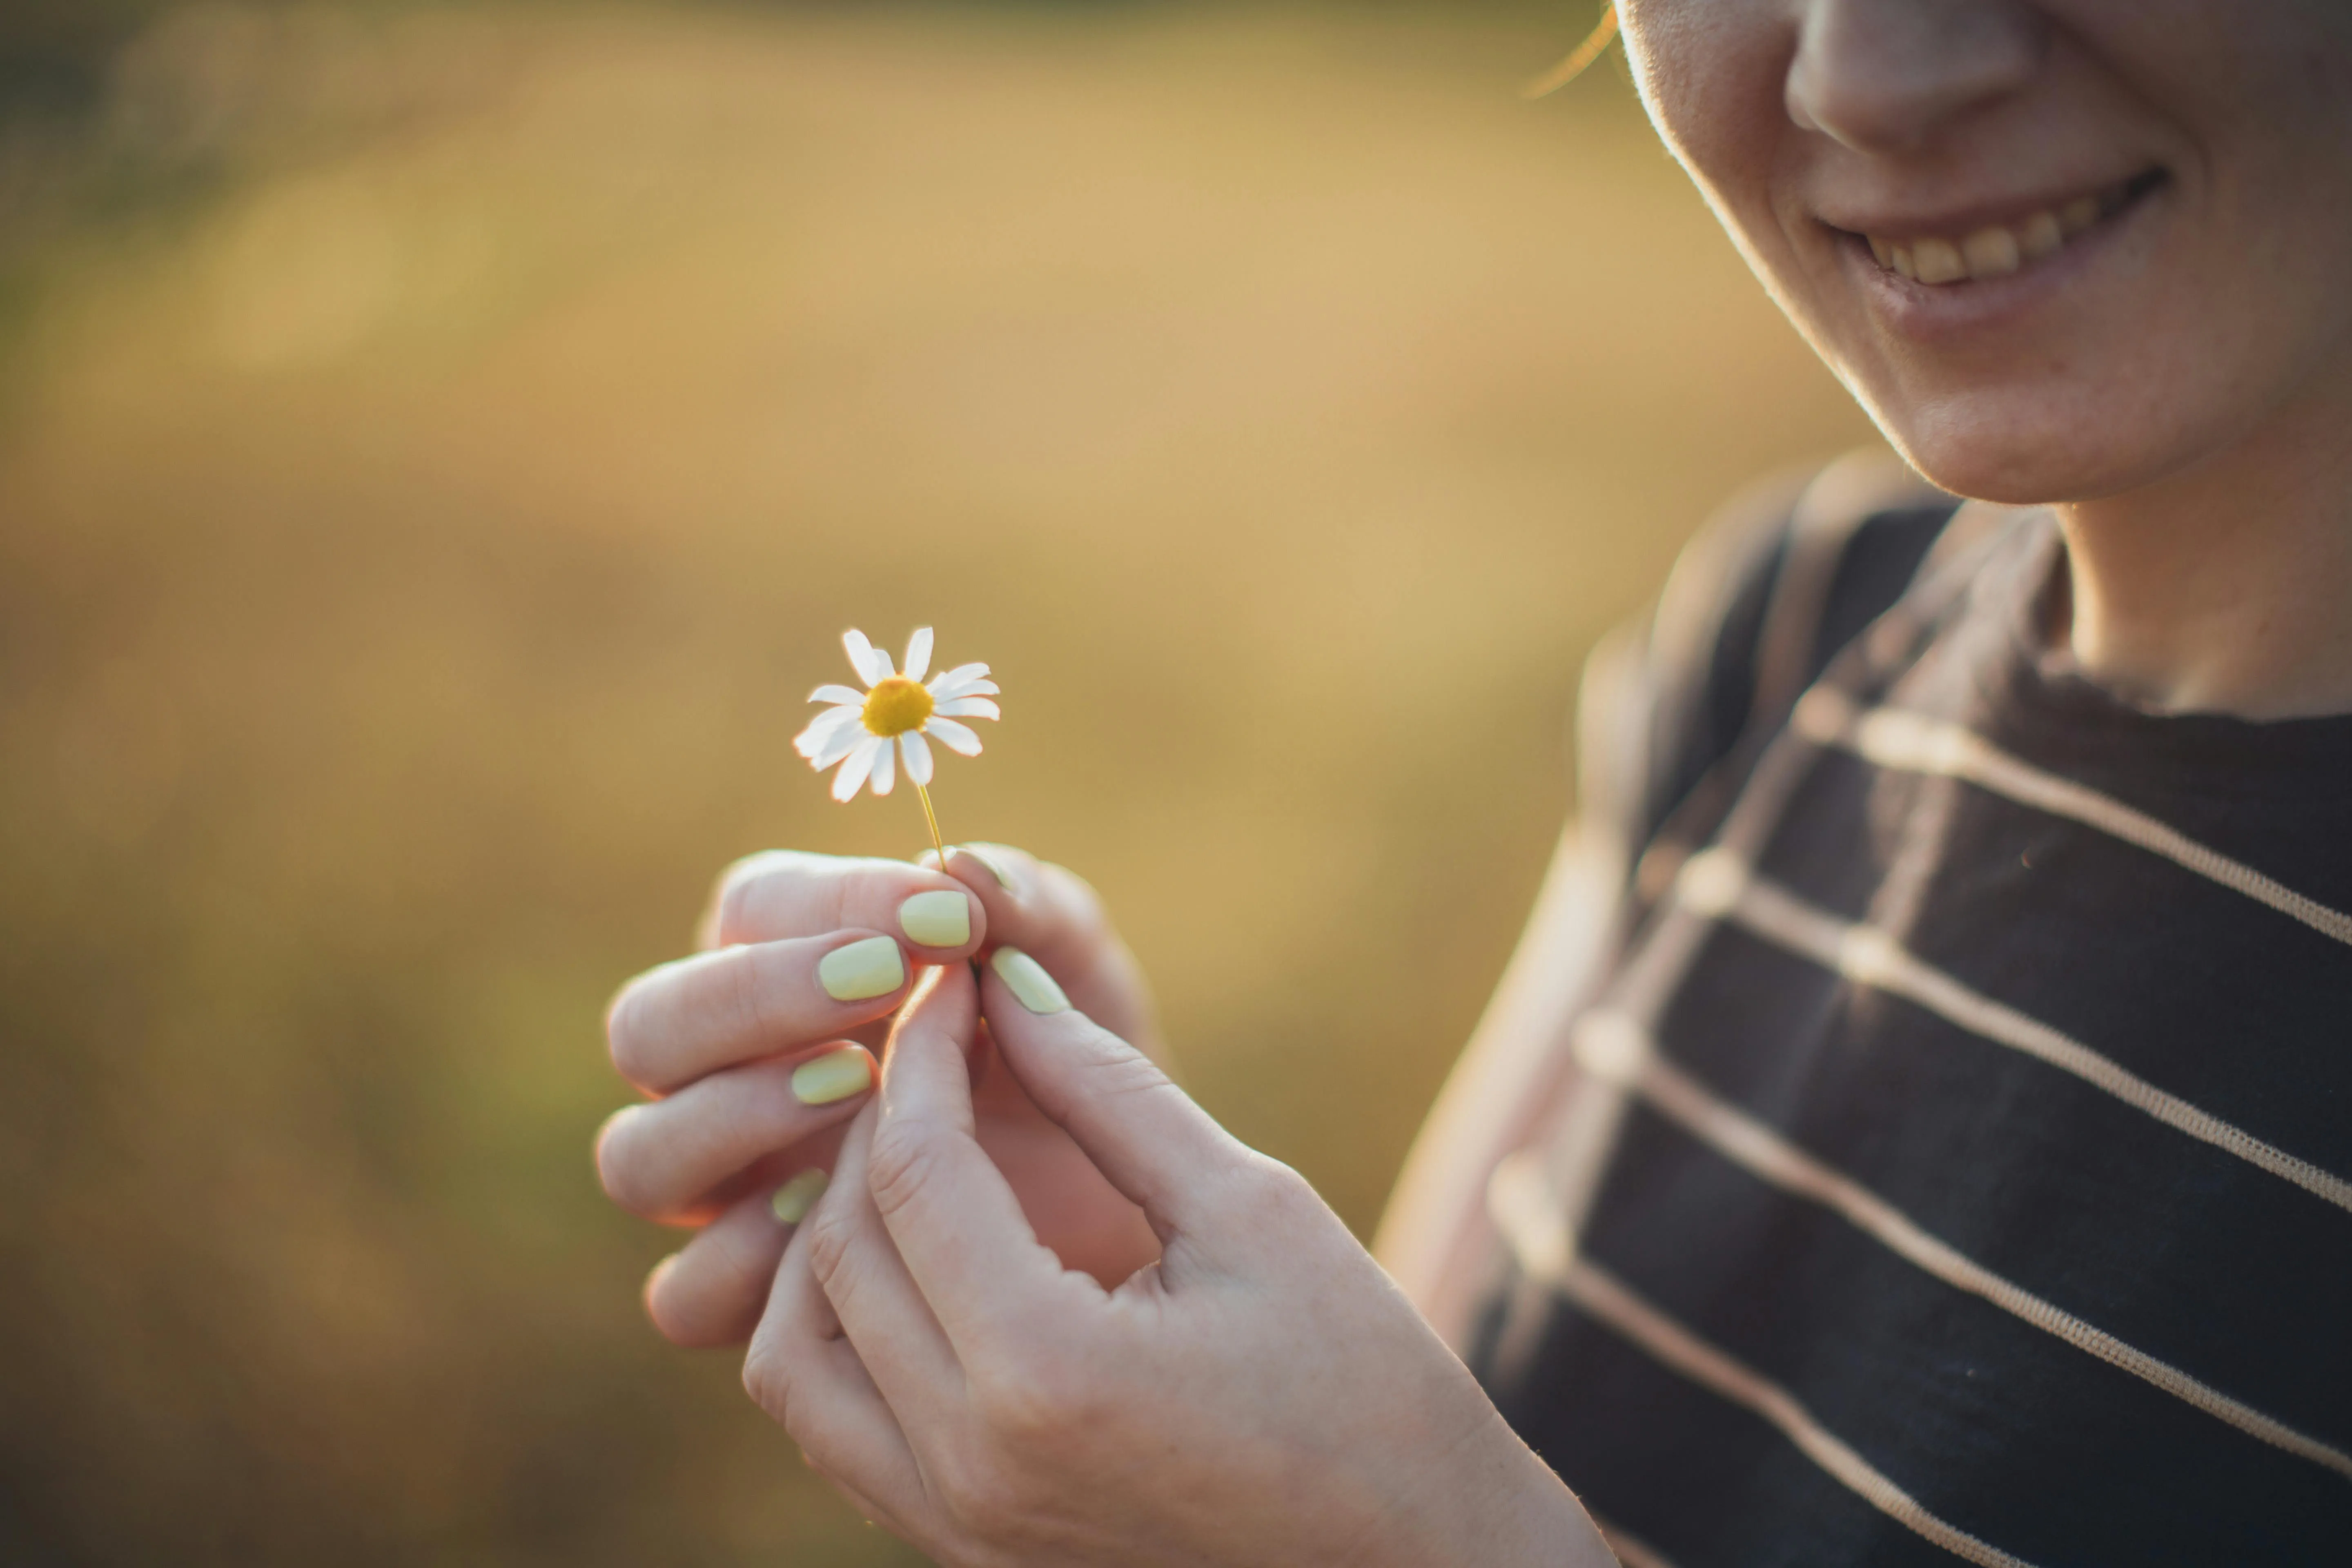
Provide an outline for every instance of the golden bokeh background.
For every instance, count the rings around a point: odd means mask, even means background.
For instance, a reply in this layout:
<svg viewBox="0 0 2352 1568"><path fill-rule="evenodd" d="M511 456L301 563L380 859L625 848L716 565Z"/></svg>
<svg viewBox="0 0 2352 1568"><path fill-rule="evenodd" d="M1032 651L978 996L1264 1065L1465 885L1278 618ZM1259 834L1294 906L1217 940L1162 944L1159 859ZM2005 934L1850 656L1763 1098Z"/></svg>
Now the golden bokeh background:
<svg viewBox="0 0 2352 1568"><path fill-rule="evenodd" d="M908 855L924 840L910 797L835 805L790 750L808 687L844 677L838 632L939 626L942 658L995 664L1007 718L935 788L950 835L1021 842L1092 879L1152 973L1190 1085L1244 1137L1299 1166L1367 1234L1411 1132L1500 968L1570 799L1565 730L1581 653L1650 595L1695 522L1743 480L1865 439L1863 421L1774 311L1647 127L1615 60L1544 103L1515 92L1577 37L1584 6L437 7L380 3L338 8L122 7L81 91L0 121L0 1558L21 1563L876 1564L915 1560L830 1498L738 1392L732 1358L669 1350L641 1321L636 1282L674 1238L609 1210L588 1165L590 1133L624 1093L602 1059L600 1009L619 979L678 950L715 869L759 846Z"/></svg>

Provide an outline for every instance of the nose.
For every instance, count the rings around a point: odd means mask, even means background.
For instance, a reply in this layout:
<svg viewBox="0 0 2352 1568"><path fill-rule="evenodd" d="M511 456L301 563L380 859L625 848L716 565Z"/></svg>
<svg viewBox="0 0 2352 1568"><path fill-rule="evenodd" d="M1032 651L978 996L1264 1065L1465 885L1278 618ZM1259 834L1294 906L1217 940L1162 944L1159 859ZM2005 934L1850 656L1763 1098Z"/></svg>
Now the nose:
<svg viewBox="0 0 2352 1568"><path fill-rule="evenodd" d="M1914 151L1966 112L2022 89L2040 67L2047 44L2048 24L2029 0L1799 0L1799 37L1783 92L1793 122L1861 151L1884 153Z"/></svg>

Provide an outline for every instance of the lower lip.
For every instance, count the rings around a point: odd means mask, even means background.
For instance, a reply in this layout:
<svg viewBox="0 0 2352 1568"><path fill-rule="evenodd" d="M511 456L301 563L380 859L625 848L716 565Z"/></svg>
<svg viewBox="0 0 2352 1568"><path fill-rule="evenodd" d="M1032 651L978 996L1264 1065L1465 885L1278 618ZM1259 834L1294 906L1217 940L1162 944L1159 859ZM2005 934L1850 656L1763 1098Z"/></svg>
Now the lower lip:
<svg viewBox="0 0 2352 1568"><path fill-rule="evenodd" d="M2169 187L2158 184L2066 242L2059 251L2002 278L1940 285L1925 284L1879 266L1863 237L1840 230L1833 236L1842 262L1878 317L1901 336L1925 342L1948 342L1993 331L2021 321L2079 285L2084 275L2147 226Z"/></svg>

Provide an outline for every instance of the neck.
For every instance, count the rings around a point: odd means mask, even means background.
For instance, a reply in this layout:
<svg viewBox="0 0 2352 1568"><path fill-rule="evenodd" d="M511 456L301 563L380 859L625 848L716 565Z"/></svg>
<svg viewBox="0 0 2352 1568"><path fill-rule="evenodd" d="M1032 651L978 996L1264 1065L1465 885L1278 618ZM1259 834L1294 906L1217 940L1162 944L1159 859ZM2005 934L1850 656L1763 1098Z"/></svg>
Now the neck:
<svg viewBox="0 0 2352 1568"><path fill-rule="evenodd" d="M2062 634L2081 672L2110 691L2156 711L2219 713L2265 720L2352 712L2352 399L2322 399L2319 405L2291 411L2190 469L2139 489L2056 508L2068 548L2070 612Z"/></svg>

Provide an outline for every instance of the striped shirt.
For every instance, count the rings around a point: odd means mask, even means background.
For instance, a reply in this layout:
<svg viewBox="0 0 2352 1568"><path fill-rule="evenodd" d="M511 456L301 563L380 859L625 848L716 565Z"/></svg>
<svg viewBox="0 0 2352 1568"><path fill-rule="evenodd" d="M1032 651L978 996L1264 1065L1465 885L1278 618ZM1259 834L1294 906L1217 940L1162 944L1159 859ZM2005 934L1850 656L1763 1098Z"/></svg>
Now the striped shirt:
<svg viewBox="0 0 2352 1568"><path fill-rule="evenodd" d="M2001 514L1944 500L1747 531L1711 547L1732 559L1696 636L1653 636L1638 665L1642 744L1622 816L1634 847L1617 951L1561 1033L1564 1069L1527 1145L1495 1169L1487 1210L1507 1242L1468 1357L1507 1417L1580 1495L1631 1565L2352 1563L2352 718L2262 723L2137 711L2058 666L2042 630L2065 586L2062 541L2046 513Z"/></svg>

